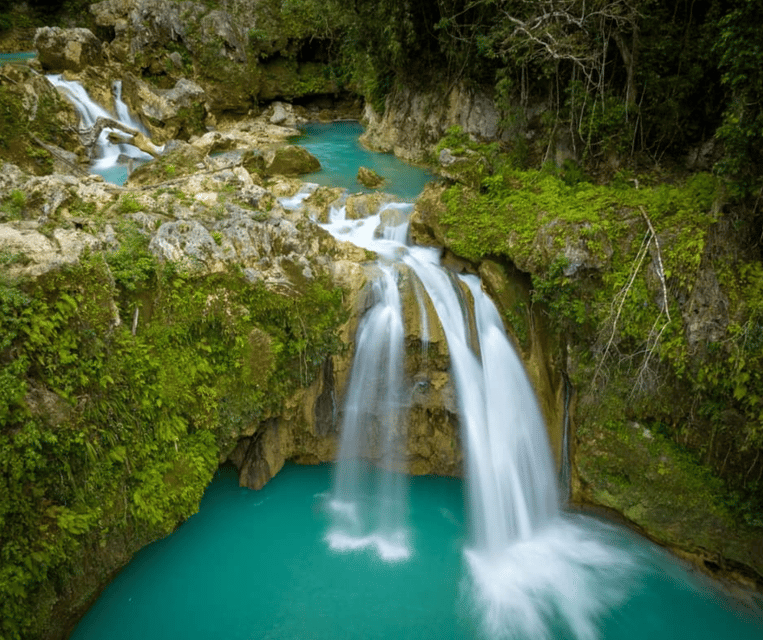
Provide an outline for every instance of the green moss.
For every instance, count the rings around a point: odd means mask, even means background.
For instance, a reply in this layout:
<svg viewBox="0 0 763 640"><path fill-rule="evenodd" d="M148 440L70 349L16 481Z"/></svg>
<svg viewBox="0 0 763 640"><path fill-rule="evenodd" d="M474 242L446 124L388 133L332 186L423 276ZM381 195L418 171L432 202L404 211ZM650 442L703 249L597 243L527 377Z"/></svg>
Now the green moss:
<svg viewBox="0 0 763 640"><path fill-rule="evenodd" d="M0 205L0 213L4 220L16 220L22 218L27 204L27 197L26 193L18 189L13 189L2 201Z"/></svg>
<svg viewBox="0 0 763 640"><path fill-rule="evenodd" d="M511 262L532 277L532 298L567 344L568 375L578 391L579 448L576 456L591 500L616 508L661 539L678 543L695 525L717 549L723 538L711 535L714 526L759 526L763 512L759 458L763 450L763 309L763 268L756 254L745 252L744 223L738 221L736 230L723 212L724 186L715 176L700 173L681 181L623 174L607 185L592 184L571 168L523 171L489 151L494 173L483 177L475 188L458 182L446 190L437 224L448 249L476 263L497 259ZM699 313L707 313L715 334L712 345L688 341ZM625 427L611 428L625 420L661 428L648 448ZM454 130L446 142L478 153L480 149ZM651 468L633 454L641 446L658 459ZM688 494L686 515L676 504ZM657 441L665 450L661 453L652 451ZM662 488L648 493L646 485Z"/></svg>
<svg viewBox="0 0 763 640"><path fill-rule="evenodd" d="M222 453L229 450L241 429L280 411L286 397L314 379L325 357L340 348L336 328L341 319L341 292L320 281L305 282L298 295L283 296L249 283L236 271L194 278L169 264L159 265L146 250L146 239L132 224L117 228L121 247L113 254L88 253L79 264L48 274L34 283L0 281L0 534L3 562L0 571L0 635L10 638L43 636L60 590L81 575L84 549L105 549L115 540L124 540L129 554L146 541L166 534L195 511ZM93 581L104 580L115 565L111 559Z"/></svg>
<svg viewBox="0 0 763 640"><path fill-rule="evenodd" d="M663 542L696 552L712 549L719 550L730 558L746 564L750 562L750 550L754 549L759 535L753 527L740 525L739 513L729 504L729 494L724 483L691 454L660 433L660 425L652 423L618 422L590 424L578 437L578 469L584 492L596 502L616 510L648 531L651 536Z"/></svg>

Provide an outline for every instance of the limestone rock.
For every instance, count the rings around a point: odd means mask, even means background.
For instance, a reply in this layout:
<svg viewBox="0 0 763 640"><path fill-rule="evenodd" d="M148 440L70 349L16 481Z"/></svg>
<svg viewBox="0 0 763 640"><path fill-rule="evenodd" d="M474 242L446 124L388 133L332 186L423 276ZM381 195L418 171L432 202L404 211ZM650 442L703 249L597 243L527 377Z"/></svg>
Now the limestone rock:
<svg viewBox="0 0 763 640"><path fill-rule="evenodd" d="M448 128L459 125L465 133L478 140L494 140L501 134L499 127L500 115L492 100L486 94L469 89L460 84L455 86L445 95L442 89L423 91L406 86L397 87L387 99L383 116L377 115L369 104L364 115L367 127L360 140L371 149L388 152L394 152L397 156L410 161L424 161L429 157L438 141L444 136Z"/></svg>
<svg viewBox="0 0 763 640"><path fill-rule="evenodd" d="M240 63L245 63L247 59L247 39L239 24L230 13L218 10L212 10L201 18L199 23L202 39L208 43L214 42L220 44L219 55Z"/></svg>
<svg viewBox="0 0 763 640"><path fill-rule="evenodd" d="M393 197L387 194L375 192L373 193L364 193L352 194L347 197L345 204L347 219L361 219L366 218L377 213L382 206L393 201Z"/></svg>
<svg viewBox="0 0 763 640"><path fill-rule="evenodd" d="M153 161L145 163L134 169L124 184L129 187L144 186L162 183L172 179L177 179L198 172L200 164L202 169L206 167L203 163L204 157L203 153L193 146L179 142L173 142L173 144L166 146L167 152Z"/></svg>
<svg viewBox="0 0 763 640"><path fill-rule="evenodd" d="M361 166L358 171L357 176L357 181L365 187L374 189L383 185L385 181L380 175L371 169Z"/></svg>
<svg viewBox="0 0 763 640"><path fill-rule="evenodd" d="M272 124L293 126L296 122L294 115L292 106L288 104L280 102L275 102L273 105L273 112L269 119Z"/></svg>
<svg viewBox="0 0 763 640"><path fill-rule="evenodd" d="M267 149L262 153L265 161L265 171L270 175L274 175L295 176L319 171L321 167L320 163L310 152L303 148L295 145L288 145L284 146L278 146Z"/></svg>
<svg viewBox="0 0 763 640"><path fill-rule="evenodd" d="M684 324L687 342L690 348L719 342L725 338L729 317L729 300L721 288L714 270L709 266L699 271L688 299L681 307L681 313Z"/></svg>
<svg viewBox="0 0 763 640"><path fill-rule="evenodd" d="M200 136L190 137L189 142L205 154L217 153L232 150L246 150L258 158L254 161L260 169L264 169L265 164L259 149L283 142L289 138L299 135L299 130L289 127L271 124L263 117L253 119L245 119L232 123L225 123ZM242 163L247 161L242 158Z"/></svg>
<svg viewBox="0 0 763 640"><path fill-rule="evenodd" d="M410 234L416 243L426 246L446 246L445 232L440 223L440 218L445 206L442 200L442 196L446 188L444 184L429 183L416 201L414 212L410 220Z"/></svg>
<svg viewBox="0 0 763 640"><path fill-rule="evenodd" d="M172 89L158 89L131 74L127 74L123 81L123 92L125 100L133 109L151 131L152 137L160 141L177 137L179 132L188 126L187 120L193 111L203 103L206 94L203 88L191 80L184 78L179 79ZM157 122L162 125L157 127Z"/></svg>
<svg viewBox="0 0 763 640"><path fill-rule="evenodd" d="M64 29L57 27L42 27L35 32L34 43L41 66L47 71L58 72L68 70L76 72L81 71L87 67L102 65L105 61L102 43L90 30L84 28Z"/></svg>
<svg viewBox="0 0 763 640"><path fill-rule="evenodd" d="M456 156L449 152L448 154L440 158L441 167L439 172L443 177L453 181L458 182L475 189L479 189L482 179L492 173L492 168L488 160L483 155L467 151L464 155ZM444 148L443 151L450 151Z"/></svg>
<svg viewBox="0 0 763 640"><path fill-rule="evenodd" d="M8 268L11 275L38 276L62 265L75 263L86 247L98 247L101 243L97 237L79 230L56 229L50 238L39 231L37 223L16 222L12 223L0 224L0 251L12 256L19 256L19 260Z"/></svg>
<svg viewBox="0 0 763 640"><path fill-rule="evenodd" d="M438 156L439 164L443 167L447 167L451 165L456 161L456 157L452 153L452 151L448 148L442 148Z"/></svg>
<svg viewBox="0 0 763 640"><path fill-rule="evenodd" d="M603 270L608 266L613 254L613 249L606 233L599 231L592 235L590 231L592 226L589 222L577 223L566 223L557 219L537 229L533 244L534 250L528 257L526 261L518 257L515 261L520 269L530 272L545 270L548 266L560 260L564 263L563 274L568 277L573 276L580 270ZM563 238L563 247L559 242L559 238Z"/></svg>
<svg viewBox="0 0 763 640"><path fill-rule="evenodd" d="M45 76L23 65L3 65L0 69L0 86L4 94L3 101L8 114L15 113L23 114L21 121L16 118L5 119L4 129L0 134L3 140L1 157L6 161L18 165L23 169L39 173L50 173L51 169L73 172L78 169L79 159L70 154L84 153L77 134L79 118L71 104L61 96ZM57 145L47 144L33 131L56 130Z"/></svg>
<svg viewBox="0 0 763 640"><path fill-rule="evenodd" d="M162 50L170 42L176 42L185 36L189 25L195 25L208 11L203 4L192 2L167 2L163 0L104 0L90 5L90 11L99 27L114 27L115 37L109 48L113 51L132 58L139 53L151 50Z"/></svg>

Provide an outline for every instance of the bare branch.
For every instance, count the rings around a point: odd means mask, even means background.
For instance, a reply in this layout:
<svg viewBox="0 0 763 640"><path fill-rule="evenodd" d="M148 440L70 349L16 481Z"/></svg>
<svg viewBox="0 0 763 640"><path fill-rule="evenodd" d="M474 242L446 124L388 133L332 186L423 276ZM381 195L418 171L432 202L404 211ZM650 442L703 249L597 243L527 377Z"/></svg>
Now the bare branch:
<svg viewBox="0 0 763 640"><path fill-rule="evenodd" d="M115 132L111 133L109 137L116 138L115 142L129 144L136 147L154 157L158 156L161 152L160 148L153 144L151 140L140 131L110 118L99 117L91 128L84 129L80 129L79 133L83 146L87 149L90 156L92 158L99 137L104 129L110 129L120 131L127 134L130 137L121 137Z"/></svg>

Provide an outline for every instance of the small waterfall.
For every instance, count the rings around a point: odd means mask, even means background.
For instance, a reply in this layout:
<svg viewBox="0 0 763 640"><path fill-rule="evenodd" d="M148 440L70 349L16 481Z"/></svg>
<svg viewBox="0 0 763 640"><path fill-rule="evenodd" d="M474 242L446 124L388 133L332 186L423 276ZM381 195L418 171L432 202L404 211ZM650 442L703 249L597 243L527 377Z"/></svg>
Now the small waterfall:
<svg viewBox="0 0 763 640"><path fill-rule="evenodd" d="M476 276L457 276L440 265L438 249L406 245L408 205L388 205L374 215L363 220L346 220L344 209L332 210L330 223L323 226L335 236L376 252L379 257L374 283L375 300L360 324L350 387L346 401L341 446L332 503L335 521L328 537L333 546L344 549L375 545L383 559L403 560L412 549L394 543L406 540L404 490L399 484L393 492L382 486L372 499L373 473L359 458L369 457L367 440L370 425L391 429L381 464L390 469L403 454L400 426L404 421L402 365L396 360L402 349L400 299L396 291L398 270L406 268L417 278L436 313L448 343L451 372L457 390L461 427L466 449L471 541L463 551L467 573L463 586L464 606L480 618L480 635L492 639L540 640L561 637L595 640L600 617L625 596L625 584L635 578L632 558L608 542L606 527L585 523L560 511L557 480L544 423L536 397L519 358L506 335L498 313ZM356 506L375 499L391 521L360 513ZM392 530L393 538L379 535ZM386 407L390 417L380 419Z"/></svg>
<svg viewBox="0 0 763 640"><path fill-rule="evenodd" d="M370 219L359 221L347 221L344 207L332 210L332 222L325 226L338 236L350 237L355 244L369 248L376 247L388 256L377 263L372 284L373 303L359 325L356 341L356 351L343 413L339 458L336 468L333 495L329 505L334 516L334 522L328 538L333 548L342 549L373 547L384 560L403 560L411 554L406 518L406 481L401 456L405 440L407 404L404 400L403 350L404 342L402 307L398 285L398 268L391 259L399 242L393 238L407 234L407 217L401 226L390 223L382 233L374 235L381 225L382 210ZM373 470L365 460L374 460L380 468Z"/></svg>
<svg viewBox="0 0 763 640"><path fill-rule="evenodd" d="M379 274L373 282L374 305L364 317L358 330L356 351L342 421L340 454L336 468L333 497L330 506L337 517L329 537L332 547L339 549L373 546L384 560L404 559L410 555L406 524L405 479L400 457L405 435L405 404L403 400L403 333L402 310L394 265L379 264ZM373 471L361 462L361 458L370 458L378 462L380 469Z"/></svg>
<svg viewBox="0 0 763 640"><path fill-rule="evenodd" d="M80 130L91 129L99 118L111 119L148 136L147 129L129 113L129 109L121 98L122 86L121 81L115 81L111 87L114 94L115 115L91 99L84 87L78 82L63 79L62 74L48 74L46 78L70 100L80 116ZM104 128L99 135L95 150L95 156L93 160L92 171L103 176L106 180L120 184L125 180L133 165L142 163L151 159L150 155L129 144L123 143L114 143L109 140L109 133L124 134L112 128Z"/></svg>

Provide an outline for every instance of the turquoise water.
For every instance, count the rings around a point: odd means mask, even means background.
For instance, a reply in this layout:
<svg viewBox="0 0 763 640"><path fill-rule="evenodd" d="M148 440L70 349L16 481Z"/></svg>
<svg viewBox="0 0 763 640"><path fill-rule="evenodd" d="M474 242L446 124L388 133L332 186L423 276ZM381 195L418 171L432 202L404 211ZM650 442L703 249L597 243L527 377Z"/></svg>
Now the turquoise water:
<svg viewBox="0 0 763 640"><path fill-rule="evenodd" d="M412 482L415 555L409 562L386 564L370 553L342 554L331 552L323 540L326 528L322 494L330 489L330 466L300 467L289 465L260 492L239 488L235 469L223 468L207 490L198 513L167 538L142 550L102 595L71 636L75 639L205 639L210 638L247 639L423 638L464 638L467 629L454 616L460 575L460 554L463 514L460 481L449 479L420 477Z"/></svg>
<svg viewBox="0 0 763 640"><path fill-rule="evenodd" d="M367 189L358 183L356 178L359 167L364 166L374 170L387 181L379 190L396 196L407 201L412 201L421 193L426 183L433 179L433 175L421 168L403 163L392 154L382 154L369 151L358 142L358 138L363 131L362 125L355 121L344 121L333 123L312 123L302 127L303 135L291 141L304 147L320 160L322 167L321 171L304 176L305 180L327 186L347 188L351 192L368 192L373 190Z"/></svg>
<svg viewBox="0 0 763 640"><path fill-rule="evenodd" d="M324 495L331 485L331 466L287 466L260 492L238 487L235 468L222 468L207 490L198 513L167 538L144 548L107 588L70 637L76 640L135 640L200 639L285 640L312 639L466 640L480 637L479 626L465 593L465 574L461 551L465 537L462 481L437 477L410 478L413 554L409 562L383 563L372 553L340 553L330 551L325 541ZM609 537L611 545L634 559L638 568L629 574L621 604L601 613L598 636L609 640L732 638L742 640L761 640L763 624L747 621L709 589L689 585L678 565L665 562L661 553L629 534L589 518L583 518L595 538ZM565 638L563 627L551 637Z"/></svg>
<svg viewBox="0 0 763 640"><path fill-rule="evenodd" d="M121 186L127 179L130 173L130 167L126 164L118 164L104 168L91 167L91 172L102 176L106 182ZM138 166L137 162L134 166Z"/></svg>
<svg viewBox="0 0 763 640"><path fill-rule="evenodd" d="M31 52L20 52L4 53L0 53L0 65L7 63L25 63L32 58L36 57L37 53L33 51Z"/></svg>

